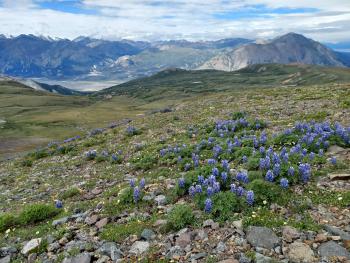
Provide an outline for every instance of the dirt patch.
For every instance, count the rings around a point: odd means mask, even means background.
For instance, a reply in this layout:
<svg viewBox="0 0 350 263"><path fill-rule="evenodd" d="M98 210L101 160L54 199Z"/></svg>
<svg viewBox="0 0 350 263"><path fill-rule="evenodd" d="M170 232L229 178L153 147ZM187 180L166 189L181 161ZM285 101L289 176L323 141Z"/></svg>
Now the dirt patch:
<svg viewBox="0 0 350 263"><path fill-rule="evenodd" d="M28 151L36 148L37 147L42 146L48 143L50 139L46 138L38 138L33 137L29 138L22 139L14 138L0 138L0 160L10 159L20 155L22 155Z"/></svg>

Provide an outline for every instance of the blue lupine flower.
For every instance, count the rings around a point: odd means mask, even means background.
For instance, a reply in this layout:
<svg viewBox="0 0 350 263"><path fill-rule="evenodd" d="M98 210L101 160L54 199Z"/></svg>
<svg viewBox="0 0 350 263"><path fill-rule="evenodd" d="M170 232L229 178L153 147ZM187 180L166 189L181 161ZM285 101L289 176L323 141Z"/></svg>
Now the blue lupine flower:
<svg viewBox="0 0 350 263"><path fill-rule="evenodd" d="M218 193L220 190L220 183L219 182L215 182L213 185L213 189L214 193Z"/></svg>
<svg viewBox="0 0 350 263"><path fill-rule="evenodd" d="M336 165L337 163L337 161L336 157L331 157L331 160L330 161L332 165Z"/></svg>
<svg viewBox="0 0 350 263"><path fill-rule="evenodd" d="M228 177L227 173L226 172L222 172L221 175L222 182L223 180L225 183Z"/></svg>
<svg viewBox="0 0 350 263"><path fill-rule="evenodd" d="M213 195L214 193L214 191L212 187L210 186L208 186L207 189L207 194L209 197Z"/></svg>
<svg viewBox="0 0 350 263"><path fill-rule="evenodd" d="M135 187L133 193L133 198L135 203L137 203L140 197L140 191L139 187Z"/></svg>
<svg viewBox="0 0 350 263"><path fill-rule="evenodd" d="M212 174L216 177L217 176L219 176L219 172L218 168L214 167L212 170Z"/></svg>
<svg viewBox="0 0 350 263"><path fill-rule="evenodd" d="M89 150L90 151L86 152L86 155L87 159L91 160L94 159L97 155L97 154L96 150Z"/></svg>
<svg viewBox="0 0 350 263"><path fill-rule="evenodd" d="M288 179L284 178L283 177L280 181L280 185L283 189L287 189L289 187L289 183Z"/></svg>
<svg viewBox="0 0 350 263"><path fill-rule="evenodd" d="M247 171L239 171L236 176L236 179L241 182L246 183L250 182L249 181L249 180L248 176Z"/></svg>
<svg viewBox="0 0 350 263"><path fill-rule="evenodd" d="M244 192L245 192L243 187L239 186L236 190L236 194L239 196L243 196Z"/></svg>
<svg viewBox="0 0 350 263"><path fill-rule="evenodd" d="M270 182L273 182L274 180L274 175L272 171L270 170L268 170L266 174L265 179Z"/></svg>
<svg viewBox="0 0 350 263"><path fill-rule="evenodd" d="M309 158L311 161L314 160L315 156L315 154L316 153L312 152L309 154Z"/></svg>
<svg viewBox="0 0 350 263"><path fill-rule="evenodd" d="M55 200L55 206L58 210L59 209L63 208L63 204L62 201L58 200Z"/></svg>
<svg viewBox="0 0 350 263"><path fill-rule="evenodd" d="M263 154L261 155L265 154L265 147L261 146L259 149L260 154Z"/></svg>
<svg viewBox="0 0 350 263"><path fill-rule="evenodd" d="M301 180L305 183L307 183L309 180L311 176L311 168L309 164L305 163L306 164L302 163L299 166L299 173L301 177Z"/></svg>
<svg viewBox="0 0 350 263"><path fill-rule="evenodd" d="M205 207L204 209L206 213L210 213L212 209L212 200L209 198L207 198L205 202Z"/></svg>
<svg viewBox="0 0 350 263"><path fill-rule="evenodd" d="M208 179L208 183L211 185L213 185L216 181L216 177L214 175L210 175Z"/></svg>
<svg viewBox="0 0 350 263"><path fill-rule="evenodd" d="M236 191L237 189L235 184L233 182L230 186L230 190L232 193L236 193Z"/></svg>
<svg viewBox="0 0 350 263"><path fill-rule="evenodd" d="M208 161L208 165L215 165L216 164L216 160L214 159L208 159L207 163Z"/></svg>
<svg viewBox="0 0 350 263"><path fill-rule="evenodd" d="M227 171L229 170L229 164L227 160L222 160L221 164L222 162L222 168Z"/></svg>
<svg viewBox="0 0 350 263"><path fill-rule="evenodd" d="M293 168L292 166L288 168L288 175L290 176L294 176L295 172L294 166Z"/></svg>
<svg viewBox="0 0 350 263"><path fill-rule="evenodd" d="M194 197L196 192L196 190L194 186L191 186L189 189L189 195L192 197Z"/></svg>
<svg viewBox="0 0 350 263"><path fill-rule="evenodd" d="M319 152L318 154L321 158L324 154L324 150L323 149L319 149Z"/></svg>
<svg viewBox="0 0 350 263"><path fill-rule="evenodd" d="M280 164L277 163L273 168L273 173L275 176L279 176L280 175L281 169Z"/></svg>
<svg viewBox="0 0 350 263"><path fill-rule="evenodd" d="M189 171L191 168L191 164L190 163L186 163L184 167L184 168L185 171Z"/></svg>
<svg viewBox="0 0 350 263"><path fill-rule="evenodd" d="M250 190L251 191L247 191L246 196L246 200L248 204L249 205L251 205L249 206L253 205L254 201L254 192Z"/></svg>
<svg viewBox="0 0 350 263"><path fill-rule="evenodd" d="M143 189L144 188L146 183L145 178L142 178L140 181L140 188Z"/></svg>
<svg viewBox="0 0 350 263"><path fill-rule="evenodd" d="M243 156L242 158L242 162L245 163L248 161L248 157L247 156Z"/></svg>
<svg viewBox="0 0 350 263"><path fill-rule="evenodd" d="M204 180L204 176L200 175L198 175L198 182L199 184L203 184L205 179Z"/></svg>
<svg viewBox="0 0 350 263"><path fill-rule="evenodd" d="M184 178L180 178L178 181L178 185L180 188L184 188L185 186L185 179Z"/></svg>
<svg viewBox="0 0 350 263"><path fill-rule="evenodd" d="M131 178L129 182L130 184L130 185L132 188L135 187L136 183L136 181L133 177L132 180Z"/></svg>
<svg viewBox="0 0 350 263"><path fill-rule="evenodd" d="M202 193L202 186L200 185L196 185L195 187L196 193Z"/></svg>

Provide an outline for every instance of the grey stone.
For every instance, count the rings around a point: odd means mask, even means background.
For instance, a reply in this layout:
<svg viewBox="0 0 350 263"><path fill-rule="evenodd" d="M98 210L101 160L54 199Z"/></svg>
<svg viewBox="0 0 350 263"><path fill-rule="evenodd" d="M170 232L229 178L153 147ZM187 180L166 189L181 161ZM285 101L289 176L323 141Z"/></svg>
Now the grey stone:
<svg viewBox="0 0 350 263"><path fill-rule="evenodd" d="M346 249L335 242L334 241L331 241L321 244L318 250L321 257L327 257L340 256L345 257L348 259L350 259L350 254Z"/></svg>
<svg viewBox="0 0 350 263"><path fill-rule="evenodd" d="M35 253L33 253L29 255L28 258L28 262L26 263L34 263L35 262L37 258L37 254Z"/></svg>
<svg viewBox="0 0 350 263"><path fill-rule="evenodd" d="M14 247L4 247L0 248L0 257L5 257L5 256L17 253L17 249Z"/></svg>
<svg viewBox="0 0 350 263"><path fill-rule="evenodd" d="M292 242L294 240L299 238L300 236L300 234L296 228L289 226L285 226L284 228L283 226L282 233L283 239L288 242Z"/></svg>
<svg viewBox="0 0 350 263"><path fill-rule="evenodd" d="M325 225L324 228L326 231L334 235L339 236L340 236L342 240L350 240L350 234L336 227L328 225Z"/></svg>
<svg viewBox="0 0 350 263"><path fill-rule="evenodd" d="M310 247L306 244L301 242L293 242L289 247L288 257L292 263L293 262L297 263L300 262L313 262L315 258L314 257L314 253Z"/></svg>
<svg viewBox="0 0 350 263"><path fill-rule="evenodd" d="M216 247L216 251L219 252L224 252L226 250L226 246L224 242L220 241L217 245Z"/></svg>
<svg viewBox="0 0 350 263"><path fill-rule="evenodd" d="M68 220L70 218L66 217L64 217L53 221L52 224L53 228L54 227L65 224Z"/></svg>
<svg viewBox="0 0 350 263"><path fill-rule="evenodd" d="M269 257L263 255L259 253L256 253L256 255L255 253L256 263L272 263L273 261L273 259Z"/></svg>
<svg viewBox="0 0 350 263"><path fill-rule="evenodd" d="M122 258L123 254L121 250L118 248L116 243L112 242L105 242L97 251L103 255L109 256L112 260L116 260Z"/></svg>
<svg viewBox="0 0 350 263"><path fill-rule="evenodd" d="M184 255L185 252L184 251L181 247L177 246L174 246L173 248L172 246L166 254L166 256L168 259L172 259L176 257L180 257L180 256Z"/></svg>
<svg viewBox="0 0 350 263"><path fill-rule="evenodd" d="M148 250L150 245L149 242L143 241L136 241L132 246L129 252L132 254L140 255L147 251Z"/></svg>
<svg viewBox="0 0 350 263"><path fill-rule="evenodd" d="M156 235L155 234L153 230L149 229L144 229L141 234L141 239L144 240L149 241L155 238Z"/></svg>
<svg viewBox="0 0 350 263"><path fill-rule="evenodd" d="M54 252L56 251L61 247L59 243L58 242L54 242L54 243L48 245L48 249L47 247L48 252Z"/></svg>
<svg viewBox="0 0 350 263"><path fill-rule="evenodd" d="M91 257L90 255L86 253L81 253L83 254L80 254L74 257L70 258L65 258L62 263L90 263L91 261Z"/></svg>
<svg viewBox="0 0 350 263"><path fill-rule="evenodd" d="M29 254L32 251L40 246L42 239L40 238L35 238L37 239L33 239L26 243L24 247L22 248L21 253L25 255Z"/></svg>
<svg viewBox="0 0 350 263"><path fill-rule="evenodd" d="M252 245L256 247L260 247L268 249L272 249L280 244L280 240L272 230L268 228L264 227L257 227L253 226L251 227L250 227L247 233L247 241Z"/></svg>
<svg viewBox="0 0 350 263"><path fill-rule="evenodd" d="M157 204L158 205L160 206L165 205L167 204L167 200L165 196L163 195L159 195L154 198L156 199L154 199Z"/></svg>
<svg viewBox="0 0 350 263"><path fill-rule="evenodd" d="M191 234L189 233L184 233L180 234L178 238L176 240L176 245L182 247L180 248L185 248L186 246L191 244Z"/></svg>
<svg viewBox="0 0 350 263"><path fill-rule="evenodd" d="M203 252L202 253L198 253L194 254L191 255L191 260L199 260L199 259L207 257L207 253Z"/></svg>
<svg viewBox="0 0 350 263"><path fill-rule="evenodd" d="M1 258L0 259L0 263L10 263L11 261L11 257L9 254L8 256Z"/></svg>

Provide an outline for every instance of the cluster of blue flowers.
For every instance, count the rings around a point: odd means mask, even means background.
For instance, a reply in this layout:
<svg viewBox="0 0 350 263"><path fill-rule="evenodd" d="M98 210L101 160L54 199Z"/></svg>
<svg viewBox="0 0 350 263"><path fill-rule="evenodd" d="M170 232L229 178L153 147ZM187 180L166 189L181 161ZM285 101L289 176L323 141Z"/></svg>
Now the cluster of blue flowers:
<svg viewBox="0 0 350 263"><path fill-rule="evenodd" d="M144 189L146 182L144 178L143 177L140 181L138 186L136 186L136 180L134 179L129 180L130 186L133 190L133 199L136 204L140 199L141 197L141 191Z"/></svg>
<svg viewBox="0 0 350 263"><path fill-rule="evenodd" d="M190 185L186 185L186 181L183 177L178 180L178 187L186 190L192 198L198 195L206 195L204 210L210 212L213 206L212 196L221 191L229 190L238 197L244 197L248 205L254 205L254 192L246 190L246 186L249 182L248 172L242 169L237 172L230 171L230 163L249 167L250 163L258 161L256 170L260 170L266 181L277 184L284 189L288 189L290 185L298 182L305 183L310 182L312 171L312 165L324 160L324 153L330 145L337 143L350 147L350 128L346 128L337 123L333 125L327 122L320 123L312 122L299 122L292 128L269 138L262 129L266 126L264 122L256 120L251 122L243 117L235 120L222 120L215 122L211 130L207 125L204 129L209 136L193 145L169 146L160 150L160 158L177 158L177 162L186 173L191 170L198 171L198 177L196 182L191 181ZM336 158L331 158L331 164L336 165ZM245 153L239 156L239 152ZM208 159L208 153L212 155ZM195 133L199 134L198 128Z"/></svg>

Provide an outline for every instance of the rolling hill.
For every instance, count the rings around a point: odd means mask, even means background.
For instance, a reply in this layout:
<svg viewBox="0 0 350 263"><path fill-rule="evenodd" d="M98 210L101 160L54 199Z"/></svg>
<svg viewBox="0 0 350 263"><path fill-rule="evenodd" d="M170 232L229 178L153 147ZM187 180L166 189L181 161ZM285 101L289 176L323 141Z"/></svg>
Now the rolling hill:
<svg viewBox="0 0 350 263"><path fill-rule="evenodd" d="M150 101L166 98L174 98L192 96L196 94L224 91L235 89L244 89L250 87L265 87L282 86L310 85L339 82L338 83L350 82L350 69L346 68L336 68L305 65L292 65L264 64L262 65L252 65L238 71L230 72L211 70L197 70L188 71L181 69L169 69L158 73L153 76L130 81L95 93L92 95L99 97L109 94L117 96L124 95L143 99Z"/></svg>

